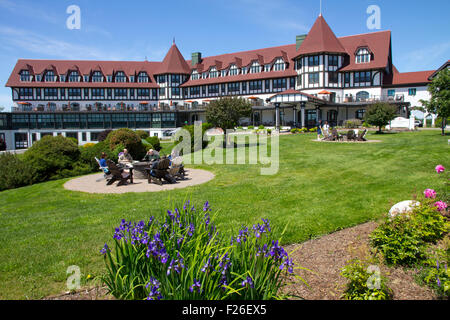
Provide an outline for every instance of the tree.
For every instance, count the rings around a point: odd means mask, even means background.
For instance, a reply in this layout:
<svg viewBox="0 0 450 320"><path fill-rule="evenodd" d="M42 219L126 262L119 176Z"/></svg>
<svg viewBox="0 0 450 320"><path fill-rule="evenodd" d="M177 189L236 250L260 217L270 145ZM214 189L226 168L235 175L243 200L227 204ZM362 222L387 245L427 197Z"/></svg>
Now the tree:
<svg viewBox="0 0 450 320"><path fill-rule="evenodd" d="M374 104L367 109L365 116L365 120L368 124L380 127L378 132L382 133L381 132L381 128L386 125L395 118L397 114L396 107L392 105L387 103L380 102Z"/></svg>
<svg viewBox="0 0 450 320"><path fill-rule="evenodd" d="M429 113L437 114L435 115L442 120L441 127L442 131L442 135L445 135L446 118L450 117L450 70L447 68L439 72L435 78L431 82L428 86L428 90L431 95L431 99L428 101L424 100L420 100L420 101Z"/></svg>
<svg viewBox="0 0 450 320"><path fill-rule="evenodd" d="M214 101L206 108L206 116L207 122L211 123L213 126L222 128L225 132L227 128L228 129L234 129L238 124L240 118L250 116L252 111L251 103L246 100L242 98L232 97L225 97Z"/></svg>

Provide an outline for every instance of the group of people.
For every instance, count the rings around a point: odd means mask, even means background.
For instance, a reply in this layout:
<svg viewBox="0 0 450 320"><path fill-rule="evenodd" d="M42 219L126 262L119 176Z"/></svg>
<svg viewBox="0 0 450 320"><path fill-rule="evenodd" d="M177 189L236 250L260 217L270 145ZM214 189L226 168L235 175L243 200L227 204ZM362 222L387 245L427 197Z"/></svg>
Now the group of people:
<svg viewBox="0 0 450 320"><path fill-rule="evenodd" d="M327 121L325 121L322 127L322 122L320 119L317 125L317 140L321 140L321 135L325 135L323 136L325 137L329 136L329 133L330 127Z"/></svg>
<svg viewBox="0 0 450 320"><path fill-rule="evenodd" d="M125 166L129 165L133 163L133 159L131 155L126 148L119 155L118 160L118 164ZM142 161L149 162L155 162L155 160L159 160L160 158L159 152L155 150L151 149L149 150L148 150L145 156L142 160ZM106 167L108 166L107 155L105 152L102 152L100 160L100 163L101 167Z"/></svg>

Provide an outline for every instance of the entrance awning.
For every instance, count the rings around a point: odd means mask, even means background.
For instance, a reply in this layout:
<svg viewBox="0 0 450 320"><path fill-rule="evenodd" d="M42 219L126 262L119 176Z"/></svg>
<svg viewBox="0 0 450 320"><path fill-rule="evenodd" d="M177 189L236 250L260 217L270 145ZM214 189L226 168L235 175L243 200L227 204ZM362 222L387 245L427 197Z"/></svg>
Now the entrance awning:
<svg viewBox="0 0 450 320"><path fill-rule="evenodd" d="M307 102L311 102L317 104L322 104L326 103L326 101L315 96L296 90L292 89L289 89L274 95L269 98L270 103L288 103Z"/></svg>

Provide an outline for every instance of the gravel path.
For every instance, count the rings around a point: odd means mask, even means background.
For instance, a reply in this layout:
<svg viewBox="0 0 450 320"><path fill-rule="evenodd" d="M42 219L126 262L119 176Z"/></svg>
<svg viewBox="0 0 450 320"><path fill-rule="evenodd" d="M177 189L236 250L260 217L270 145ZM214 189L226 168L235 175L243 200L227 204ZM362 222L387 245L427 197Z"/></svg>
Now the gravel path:
<svg viewBox="0 0 450 320"><path fill-rule="evenodd" d="M153 183L149 184L146 179L134 179L134 184L123 185L118 187L116 182L109 186L106 185L106 181L103 177L103 173L83 176L68 181L64 184L64 188L74 191L78 191L90 193L113 193L117 194L131 192L156 192L184 188L205 183L213 179L215 175L209 171L197 169L186 169L187 175L185 180L178 180L178 183L174 184L170 184L164 181L162 186Z"/></svg>

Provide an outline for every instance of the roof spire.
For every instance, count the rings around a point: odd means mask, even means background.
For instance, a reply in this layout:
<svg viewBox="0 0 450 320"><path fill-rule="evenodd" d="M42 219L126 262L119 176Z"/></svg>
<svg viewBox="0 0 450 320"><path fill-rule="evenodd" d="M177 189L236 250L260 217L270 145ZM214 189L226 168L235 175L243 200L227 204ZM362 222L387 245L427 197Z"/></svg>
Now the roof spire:
<svg viewBox="0 0 450 320"><path fill-rule="evenodd" d="M173 44L175 44L175 37L173 37Z"/></svg>
<svg viewBox="0 0 450 320"><path fill-rule="evenodd" d="M322 0L320 0L320 11L319 16L322 16Z"/></svg>

